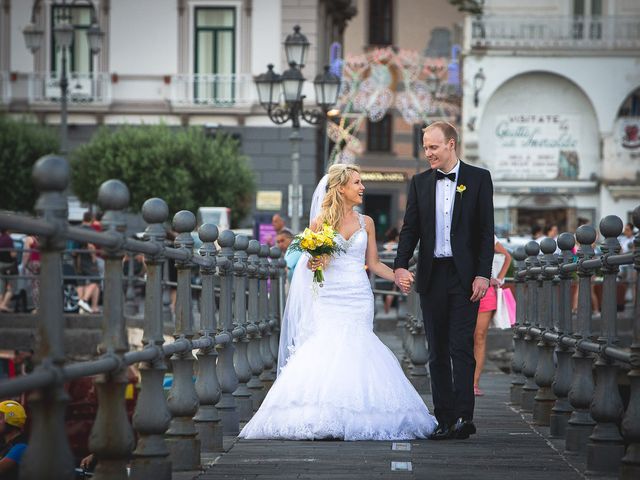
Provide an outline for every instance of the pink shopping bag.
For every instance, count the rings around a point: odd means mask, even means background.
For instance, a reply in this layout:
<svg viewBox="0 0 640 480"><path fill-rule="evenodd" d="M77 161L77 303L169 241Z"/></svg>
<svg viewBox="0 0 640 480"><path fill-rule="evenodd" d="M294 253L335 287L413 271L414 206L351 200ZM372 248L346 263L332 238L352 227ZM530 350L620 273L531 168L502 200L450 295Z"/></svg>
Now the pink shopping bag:
<svg viewBox="0 0 640 480"><path fill-rule="evenodd" d="M516 323L516 304L515 299L512 292L510 288L502 288L501 291L503 296L503 300L507 308L508 316L509 314L509 320L512 327Z"/></svg>

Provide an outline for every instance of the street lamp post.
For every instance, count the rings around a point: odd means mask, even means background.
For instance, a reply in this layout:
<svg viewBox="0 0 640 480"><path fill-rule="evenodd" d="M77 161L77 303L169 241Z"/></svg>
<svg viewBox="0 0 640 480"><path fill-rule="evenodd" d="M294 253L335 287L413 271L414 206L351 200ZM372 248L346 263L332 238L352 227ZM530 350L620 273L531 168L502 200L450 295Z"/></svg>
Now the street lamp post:
<svg viewBox="0 0 640 480"><path fill-rule="evenodd" d="M284 43L289 68L281 76L273 71L273 65L269 63L267 72L257 76L255 80L260 104L265 108L271 121L279 125L283 124L291 120L293 128L292 134L289 138L291 145L292 193L291 197L292 207L291 224L292 230L296 233L300 231L300 200L299 171L300 149L299 145L301 139L299 131L301 118L306 122L312 125L317 125L326 119L327 112L337 101L340 85L340 81L338 77L329 72L329 67L325 67L324 72L316 76L314 82L317 103L320 109L305 109L302 91L305 79L302 74L301 70L304 66L309 43L306 37L300 31L300 27L296 25L293 34L288 35Z"/></svg>
<svg viewBox="0 0 640 480"><path fill-rule="evenodd" d="M59 81L60 91L60 106L61 110L60 125L60 149L64 156L68 151L68 127L67 123L68 107L68 95L67 52L74 42L74 31L71 14L70 5L65 0L60 3L52 2L51 8L61 7L60 12L56 17L59 22L53 28L56 47L61 51L61 69ZM26 46L34 54L42 47L44 32L36 24L36 12L40 7L43 0L34 0L31 15L31 22L23 30ZM72 6L84 3L91 7L91 24L87 32L88 41L92 56L100 52L103 34L97 22L96 10L92 0L86 0L80 2L73 0Z"/></svg>

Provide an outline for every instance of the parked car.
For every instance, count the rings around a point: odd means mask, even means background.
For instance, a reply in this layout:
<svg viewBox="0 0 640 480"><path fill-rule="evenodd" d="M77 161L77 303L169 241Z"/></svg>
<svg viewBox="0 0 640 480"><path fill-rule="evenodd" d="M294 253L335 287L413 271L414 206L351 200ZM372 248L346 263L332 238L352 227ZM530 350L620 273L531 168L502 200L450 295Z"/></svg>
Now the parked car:
<svg viewBox="0 0 640 480"><path fill-rule="evenodd" d="M520 246L524 247L528 242L532 240L530 236L516 236L512 236L498 237L498 241L512 254Z"/></svg>
<svg viewBox="0 0 640 480"><path fill-rule="evenodd" d="M221 232L230 228L231 211L229 207L199 207L196 215L197 227L206 223L217 225L219 231Z"/></svg>

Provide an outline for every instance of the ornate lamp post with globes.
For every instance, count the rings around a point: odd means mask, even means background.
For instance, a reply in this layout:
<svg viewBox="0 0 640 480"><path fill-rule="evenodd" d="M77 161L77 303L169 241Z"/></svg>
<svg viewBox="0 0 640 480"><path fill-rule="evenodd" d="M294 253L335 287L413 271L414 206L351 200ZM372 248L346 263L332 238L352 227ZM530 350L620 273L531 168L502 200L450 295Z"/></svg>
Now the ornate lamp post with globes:
<svg viewBox="0 0 640 480"><path fill-rule="evenodd" d="M61 154L66 154L68 150L67 106L68 100L67 52L74 42L74 28L72 22L71 6L85 5L90 7L91 15L91 24L86 33L90 50L92 55L99 54L104 34L98 25L95 5L92 0L71 0L69 4L64 0L59 3L55 0L46 6L57 10L55 19L57 23L52 27L56 46L61 51L61 64L59 81L60 91L61 118L60 123L60 132ZM40 0L34 0L31 12L31 21L23 30L26 46L34 54L42 47L44 32L36 23L36 14L42 7L44 2Z"/></svg>
<svg viewBox="0 0 640 480"><path fill-rule="evenodd" d="M260 103L266 110L271 121L279 125L284 124L291 119L293 130L290 139L292 150L291 159L292 165L291 224L292 230L297 234L300 230L300 202L299 169L300 149L299 144L301 139L299 131L301 118L306 122L312 125L317 125L326 120L326 112L337 102L340 86L340 79L336 76L329 72L329 67L325 67L324 72L316 76L314 83L316 94L316 99L319 109L305 109L303 102L305 97L302 92L305 80L301 71L305 64L307 51L310 44L305 36L300 31L300 27L296 25L293 34L288 35L284 43L285 51L289 68L281 75L274 72L272 63L268 65L268 71L255 78Z"/></svg>

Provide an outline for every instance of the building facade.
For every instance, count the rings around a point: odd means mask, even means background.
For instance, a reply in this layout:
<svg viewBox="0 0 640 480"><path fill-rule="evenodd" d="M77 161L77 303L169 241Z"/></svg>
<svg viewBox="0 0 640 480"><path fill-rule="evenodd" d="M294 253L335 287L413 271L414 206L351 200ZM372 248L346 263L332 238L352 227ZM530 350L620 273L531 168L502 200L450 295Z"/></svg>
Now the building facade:
<svg viewBox="0 0 640 480"><path fill-rule="evenodd" d="M594 222L606 215L614 214L629 222L631 210L640 205L640 50L640 3L635 0L534 0L526 2L513 2L506 0L485 0L483 16L466 18L464 31L463 64L462 157L489 169L494 179L496 228L502 232L528 234L533 225L557 224L561 230L572 230L584 221Z"/></svg>
<svg viewBox="0 0 640 480"><path fill-rule="evenodd" d="M437 62L445 67L452 59L452 50L461 42L464 17L448 0L416 1L403 0L357 0L357 14L350 22L345 33L345 58L382 47L391 47L395 52L414 51L419 62L430 61ZM414 125L405 118L397 105L393 105L379 121L365 121L358 135L364 151L353 160L363 168L363 178L366 188L363 210L376 221L378 241L383 241L385 232L394 227L399 228L403 220L408 182L414 174L427 168L426 160L422 151L422 135L419 128L423 122L427 123L443 117L422 112L422 119ZM455 114L443 118L457 124L460 116ZM397 71L390 69L394 83L399 83ZM397 100L404 87L399 87L394 93ZM448 79L447 72L443 71L441 76L444 84ZM460 97L450 99L459 108ZM407 68L422 68L417 62Z"/></svg>
<svg viewBox="0 0 640 480"><path fill-rule="evenodd" d="M60 124L60 75L62 63L53 32L63 12L70 12L74 38L68 53L69 101L68 111L69 141L72 148L87 141L98 126L105 125L165 123L176 127L195 126L234 133L240 140L243 152L250 157L259 191L270 193L269 198L281 199L279 203L270 202L264 215L288 210L288 186L291 182L290 149L286 141L291 131L288 126L276 127L258 104L253 77L265 71L267 63L273 63L280 72L287 68L282 43L298 24L311 44L303 73L310 81L328 60L330 43L340 40L346 24L355 11L350 0L88 0L0 0L0 111L15 116L29 116L44 124ZM303 189L303 212L308 211L311 195L317 180L316 167L322 146L316 128L302 128L300 179ZM35 54L27 49L22 31L31 21L42 31L44 40ZM85 33L95 19L104 35L99 53L92 52ZM306 82L305 91L309 99L315 99L311 82ZM261 205L256 204L255 212L259 214Z"/></svg>

